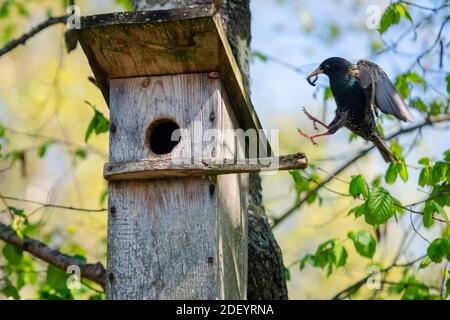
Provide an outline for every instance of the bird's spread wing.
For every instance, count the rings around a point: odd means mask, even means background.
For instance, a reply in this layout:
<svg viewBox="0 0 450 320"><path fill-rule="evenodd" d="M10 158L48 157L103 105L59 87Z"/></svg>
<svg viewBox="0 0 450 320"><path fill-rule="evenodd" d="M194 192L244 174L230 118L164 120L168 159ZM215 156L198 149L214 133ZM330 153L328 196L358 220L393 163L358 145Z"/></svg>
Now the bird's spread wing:
<svg viewBox="0 0 450 320"><path fill-rule="evenodd" d="M384 113L392 115L403 121L413 122L413 118L406 104L403 100L399 93L384 71L376 64L367 60L360 60L357 62L358 76L360 81L361 87L370 91L371 102L375 102L378 108Z"/></svg>

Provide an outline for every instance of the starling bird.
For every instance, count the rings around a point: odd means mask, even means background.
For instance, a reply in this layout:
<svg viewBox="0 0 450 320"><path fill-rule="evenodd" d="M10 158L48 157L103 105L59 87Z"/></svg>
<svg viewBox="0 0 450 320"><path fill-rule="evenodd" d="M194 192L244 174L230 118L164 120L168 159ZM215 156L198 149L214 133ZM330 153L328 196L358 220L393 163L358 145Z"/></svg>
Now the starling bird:
<svg viewBox="0 0 450 320"><path fill-rule="evenodd" d="M317 131L316 122L328 130L323 133L311 135L304 133L299 129L301 135L311 140L315 144L314 138L333 134L342 127L347 128L361 137L375 144L386 162L393 162L397 160L385 144L376 125L375 118L378 114L378 108L382 113L390 114L403 121L413 122L411 113L395 87L382 69L376 64L367 60L359 60L356 65L342 58L332 57L323 61L317 69L309 74L307 79L310 84L314 86L319 74L323 73L329 77L331 90L336 101L337 107L335 118L327 125L311 115L304 109L305 114L313 123L314 127Z"/></svg>

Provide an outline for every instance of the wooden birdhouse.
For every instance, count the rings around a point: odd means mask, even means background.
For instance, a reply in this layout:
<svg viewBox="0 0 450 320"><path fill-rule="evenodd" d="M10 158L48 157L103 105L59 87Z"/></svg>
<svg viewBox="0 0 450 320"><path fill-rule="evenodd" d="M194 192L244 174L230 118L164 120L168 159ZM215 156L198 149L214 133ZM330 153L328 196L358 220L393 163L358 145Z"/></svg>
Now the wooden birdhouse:
<svg viewBox="0 0 450 320"><path fill-rule="evenodd" d="M270 151L270 147L261 131L261 125L244 88L241 75L220 22L211 5L183 9L119 13L83 17L78 37L100 88L110 108L110 159L104 169L104 176L108 181L109 194L106 296L111 299L246 299L247 271L247 218L248 172L257 172L265 168L270 169L274 158L285 169L306 167L306 158L300 154L293 158L276 158L266 153L265 161L248 159L250 147L245 143L253 137L244 134L250 129L257 133L252 143L257 144L259 153ZM237 138L243 131L245 139Z"/></svg>

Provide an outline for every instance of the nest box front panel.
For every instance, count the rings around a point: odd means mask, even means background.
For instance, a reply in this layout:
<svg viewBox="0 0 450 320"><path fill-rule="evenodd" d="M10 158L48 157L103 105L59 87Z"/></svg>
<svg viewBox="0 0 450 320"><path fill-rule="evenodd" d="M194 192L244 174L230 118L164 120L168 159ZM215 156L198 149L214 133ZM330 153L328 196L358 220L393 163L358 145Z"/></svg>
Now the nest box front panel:
<svg viewBox="0 0 450 320"><path fill-rule="evenodd" d="M115 129L110 135L110 161L116 162L163 157L167 159L190 156L197 157L202 156L202 151L206 150L202 137L206 129L217 128L219 118L214 118L219 114L220 84L219 80L208 78L207 74L187 74L185 75L145 77L121 79L113 79L110 84L111 92L110 108L111 112L111 124ZM177 131L181 136L177 139Z"/></svg>
<svg viewBox="0 0 450 320"><path fill-rule="evenodd" d="M222 298L237 299L246 297L247 268L246 215L246 173L207 178L195 177L141 180L109 181L109 208L114 207L114 213L108 212L108 270L116 276L107 280L108 296L120 299L128 298L147 299L213 299ZM118 162L152 158L164 161L174 161L188 157L200 162L204 158L232 158L244 149L234 138L233 130L237 128L237 121L226 99L226 94L219 78L206 74L190 74L116 79L110 80L110 111L111 115L110 152L110 162ZM128 288L145 287L146 290L128 290ZM123 256L128 256L129 260L123 261ZM177 138L172 139L179 128ZM136 255L136 251L147 254Z"/></svg>

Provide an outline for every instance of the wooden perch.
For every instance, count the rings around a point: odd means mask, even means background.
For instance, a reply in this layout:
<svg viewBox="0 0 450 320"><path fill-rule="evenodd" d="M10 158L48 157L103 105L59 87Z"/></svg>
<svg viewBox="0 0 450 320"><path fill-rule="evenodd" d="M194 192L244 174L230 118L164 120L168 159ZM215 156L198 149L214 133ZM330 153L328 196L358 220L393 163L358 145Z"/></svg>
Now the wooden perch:
<svg viewBox="0 0 450 320"><path fill-rule="evenodd" d="M19 238L14 230L5 224L0 223L0 239L16 247L17 249L25 251L38 258L65 271L66 271L69 266L74 265L78 266L81 272L81 276L98 284L104 288L105 284L105 280L104 278L106 273L105 269L101 263L89 264L71 256L64 254L57 250L51 248L39 241L25 236L23 240Z"/></svg>
<svg viewBox="0 0 450 320"><path fill-rule="evenodd" d="M218 163L216 159L203 159L202 162L194 162L190 159L179 159L175 160L159 159L153 159L112 163L106 164L104 168L104 175L105 179L111 181L120 180L143 179L169 178L178 177L211 176L218 175L242 173L285 170L302 169L307 168L307 158L303 152L294 154L276 157L249 159L234 161L230 159L225 159L222 163Z"/></svg>

